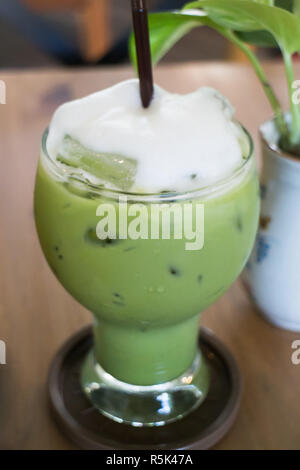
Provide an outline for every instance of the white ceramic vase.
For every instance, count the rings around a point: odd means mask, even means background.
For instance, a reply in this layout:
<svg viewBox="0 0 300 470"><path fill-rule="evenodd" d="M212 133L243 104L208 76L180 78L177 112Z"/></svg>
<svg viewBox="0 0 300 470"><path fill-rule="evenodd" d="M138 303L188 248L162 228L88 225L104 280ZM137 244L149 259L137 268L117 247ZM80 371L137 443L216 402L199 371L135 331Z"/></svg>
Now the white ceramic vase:
<svg viewBox="0 0 300 470"><path fill-rule="evenodd" d="M285 329L300 332L300 160L282 152L277 148L278 135L273 121L269 121L261 126L260 131L263 155L263 171L261 179L261 199L262 203L260 225L254 249L243 276L246 284L254 301L265 318L275 325Z"/></svg>

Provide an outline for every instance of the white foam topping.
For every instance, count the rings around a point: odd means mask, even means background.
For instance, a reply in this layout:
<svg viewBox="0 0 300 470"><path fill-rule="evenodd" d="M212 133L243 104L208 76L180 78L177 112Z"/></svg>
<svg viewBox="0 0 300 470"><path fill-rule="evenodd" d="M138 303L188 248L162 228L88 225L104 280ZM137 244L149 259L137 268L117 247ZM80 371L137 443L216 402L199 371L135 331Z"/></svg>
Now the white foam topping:
<svg viewBox="0 0 300 470"><path fill-rule="evenodd" d="M240 143L241 133L240 127L233 121L234 110L230 104L222 95L212 88L203 87L192 93L183 95L170 93L156 86L152 103L148 109L144 109L141 105L138 80L134 79L123 82L104 90L60 106L54 114L50 127L47 142L47 149L51 158L55 159L65 135L69 135L80 142L83 146L98 152L112 153L136 159L137 163L137 173L134 188L146 191L181 190L209 185L231 175L234 170L241 165L243 156Z"/></svg>

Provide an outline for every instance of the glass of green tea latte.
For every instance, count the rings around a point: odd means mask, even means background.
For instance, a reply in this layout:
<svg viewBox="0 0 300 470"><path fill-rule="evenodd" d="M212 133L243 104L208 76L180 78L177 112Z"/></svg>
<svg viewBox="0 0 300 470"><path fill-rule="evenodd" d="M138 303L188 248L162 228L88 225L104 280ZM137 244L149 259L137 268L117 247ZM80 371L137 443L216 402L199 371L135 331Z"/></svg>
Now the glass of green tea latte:
<svg viewBox="0 0 300 470"><path fill-rule="evenodd" d="M138 84L134 79L94 95L62 106L54 116L49 129L44 134L35 187L35 219L40 242L48 263L58 279L71 295L92 312L94 319L94 345L82 365L81 382L84 392L99 412L116 421L138 426L163 425L185 416L205 399L209 386L209 371L198 346L198 326L200 313L219 298L235 280L245 265L253 244L257 226L259 206L257 177L251 137L240 125L233 121L228 103L213 90L205 88L189 95L172 95L156 87L154 99L149 110L140 110Z"/></svg>

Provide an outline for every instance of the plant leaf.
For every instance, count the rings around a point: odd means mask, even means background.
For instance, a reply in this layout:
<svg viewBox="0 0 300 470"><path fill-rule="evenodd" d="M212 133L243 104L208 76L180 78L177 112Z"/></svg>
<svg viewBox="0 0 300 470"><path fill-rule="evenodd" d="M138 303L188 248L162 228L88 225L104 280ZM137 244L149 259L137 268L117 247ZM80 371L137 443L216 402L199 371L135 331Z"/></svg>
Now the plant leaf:
<svg viewBox="0 0 300 470"><path fill-rule="evenodd" d="M258 31L254 32L236 32L237 36L246 43L251 44L262 47L278 47L278 44L272 35L267 31ZM299 0L252 0L260 3L264 3L271 6L276 6L287 10L291 12L293 11L294 4L300 6ZM299 15L300 17L300 10Z"/></svg>
<svg viewBox="0 0 300 470"><path fill-rule="evenodd" d="M240 32L236 31L237 36L246 43L262 47L278 47L278 45L271 34L267 31L263 31L247 32ZM276 0L253 0L255 2L265 4L270 6L274 6L274 1L276 5ZM282 0L285 1L291 2L294 0Z"/></svg>
<svg viewBox="0 0 300 470"><path fill-rule="evenodd" d="M154 64L158 62L174 45L177 42L190 31L196 27L206 24L212 26L213 26L213 22L209 19L205 13L192 14L174 11L172 12L153 13L149 15L149 22L150 40L152 60ZM129 41L129 50L130 58L136 67L136 55L134 35L132 34ZM217 29L221 28L215 25Z"/></svg>
<svg viewBox="0 0 300 470"><path fill-rule="evenodd" d="M266 5L273 6L274 4L274 0L251 0L257 3L265 4Z"/></svg>
<svg viewBox="0 0 300 470"><path fill-rule="evenodd" d="M275 0L274 5L275 3L275 6L285 9L291 12L294 10L294 3L297 3L297 0Z"/></svg>
<svg viewBox="0 0 300 470"><path fill-rule="evenodd" d="M244 42L248 44L250 44L261 47L274 47L274 48L278 47L278 44L274 38L268 31L260 30L259 31L251 32L243 32L237 31L235 32L238 38L242 40Z"/></svg>
<svg viewBox="0 0 300 470"><path fill-rule="evenodd" d="M192 9L199 8L204 10L208 15L211 20L223 27L231 30L243 32L250 32L264 30L272 34L281 48L285 50L287 53L291 54L300 50L300 18L297 16L281 8L264 4L256 1L242 0L200 0L187 4L184 8Z"/></svg>
<svg viewBox="0 0 300 470"><path fill-rule="evenodd" d="M300 16L300 4L299 0L294 0L293 5L293 10L296 15ZM293 0L289 0L291 1Z"/></svg>

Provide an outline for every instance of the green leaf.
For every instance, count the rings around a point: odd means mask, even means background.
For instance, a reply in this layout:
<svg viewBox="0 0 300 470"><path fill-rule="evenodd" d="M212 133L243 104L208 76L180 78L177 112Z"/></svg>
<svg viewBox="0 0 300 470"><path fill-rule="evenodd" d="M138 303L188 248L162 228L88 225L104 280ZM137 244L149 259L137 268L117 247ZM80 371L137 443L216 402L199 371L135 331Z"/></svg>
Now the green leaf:
<svg viewBox="0 0 300 470"><path fill-rule="evenodd" d="M192 9L199 8L204 10L208 15L211 20L223 27L231 30L243 32L250 32L264 30L270 33L276 40L280 47L290 54L300 51L300 18L293 14L281 8L264 4L256 1L242 0L199 0L188 4L184 8Z"/></svg>
<svg viewBox="0 0 300 470"><path fill-rule="evenodd" d="M244 32L236 31L236 35L243 41L248 44L250 44L261 47L274 47L274 48L278 47L278 44L274 38L268 31L260 30L261 31L249 32Z"/></svg>
<svg viewBox="0 0 300 470"><path fill-rule="evenodd" d="M154 13L149 15L149 20L150 40L152 60L154 64L158 62L174 45L177 42L190 31L194 28L202 25L206 19L207 21L206 15L202 16L185 14L173 11L175 12ZM134 35L132 34L129 41L129 50L130 58L136 67L136 53Z"/></svg>
<svg viewBox="0 0 300 470"><path fill-rule="evenodd" d="M294 5L294 0L275 0L275 6L285 9L291 12L293 11ZM295 4L297 1L298 0L295 0Z"/></svg>
<svg viewBox="0 0 300 470"><path fill-rule="evenodd" d="M274 47L274 48L278 47L278 44L272 35L267 31L256 31L254 32L236 32L237 36L246 43L261 47ZM260 3L264 3L268 5L273 5L287 10L291 12L293 11L294 2L300 6L299 0L252 0Z"/></svg>
<svg viewBox="0 0 300 470"><path fill-rule="evenodd" d="M274 4L274 0L251 0L257 3L263 4L271 6L275 5Z"/></svg>
<svg viewBox="0 0 300 470"><path fill-rule="evenodd" d="M237 36L246 43L262 47L278 47L278 45L271 34L267 31L263 31L247 32L236 32ZM252 0L255 2L265 4L270 6L274 6L274 0ZM286 0L289 2L290 1L292 2L293 0ZM275 5L277 1L275 0Z"/></svg>
<svg viewBox="0 0 300 470"><path fill-rule="evenodd" d="M299 0L294 0L293 5L293 10L296 15L300 16L300 4Z"/></svg>

